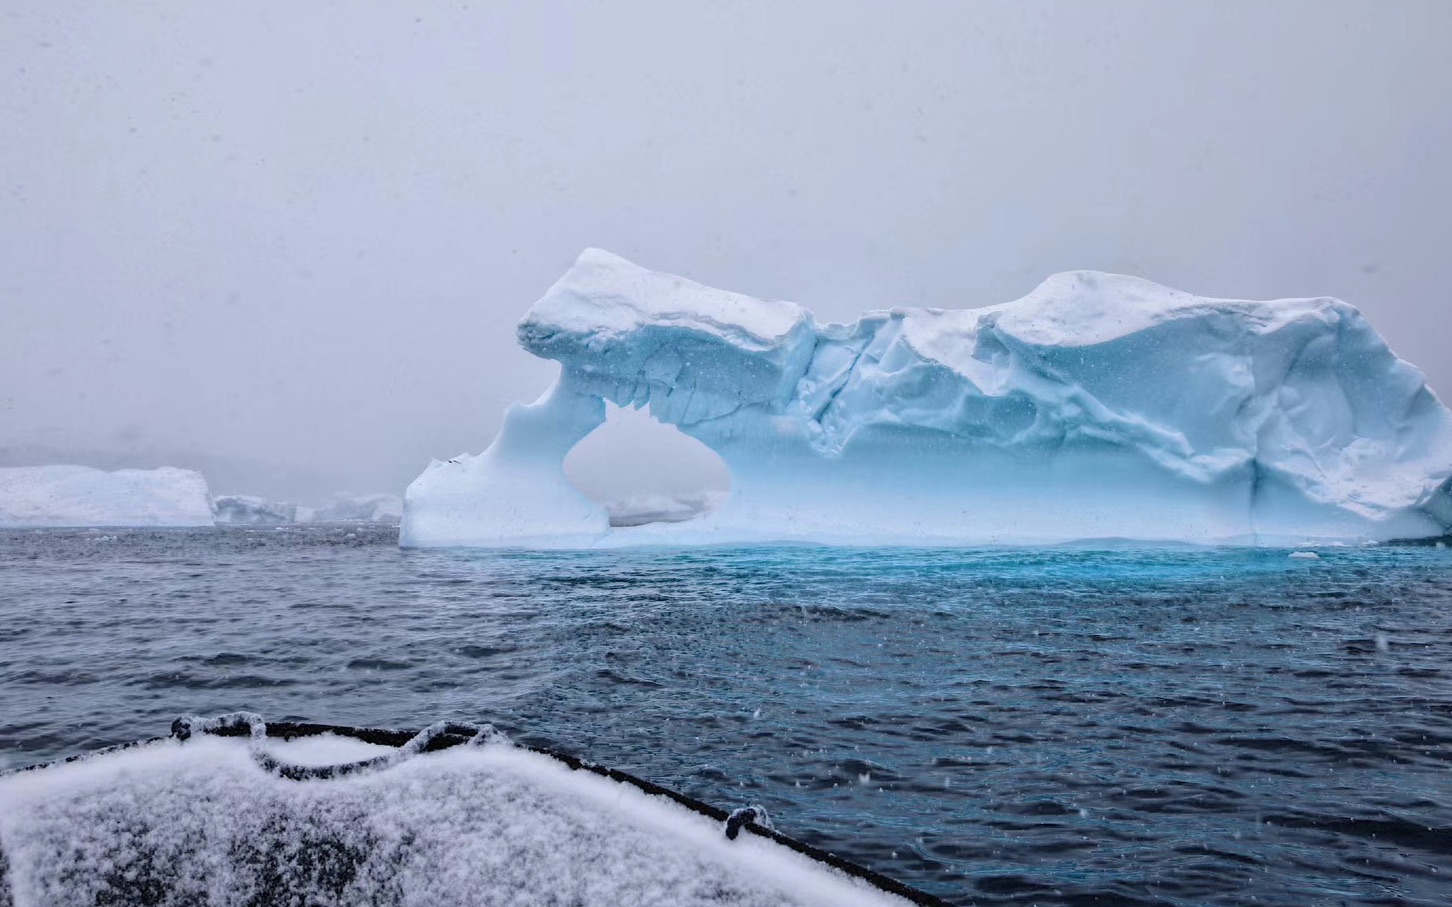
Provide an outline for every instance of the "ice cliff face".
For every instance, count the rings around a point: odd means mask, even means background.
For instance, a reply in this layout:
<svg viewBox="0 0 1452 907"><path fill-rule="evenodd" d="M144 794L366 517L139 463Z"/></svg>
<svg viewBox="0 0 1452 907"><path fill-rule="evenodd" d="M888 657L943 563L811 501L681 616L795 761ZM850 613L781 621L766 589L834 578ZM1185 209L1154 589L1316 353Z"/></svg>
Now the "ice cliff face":
<svg viewBox="0 0 1452 907"><path fill-rule="evenodd" d="M805 308L714 290L591 249L528 313L518 329L523 348L562 364L561 380L533 406L511 408L499 437L485 454L431 465L406 495L402 537L405 545L507 545L806 540L849 543L1035 543L1108 537L1269 544L1370 540L1441 533L1452 521L1452 417L1412 366L1398 359L1353 306L1327 298L1254 302L1201 298L1130 277L1090 272L1056 274L1022 300L973 310L895 309L865 314L853 323L818 325ZM680 527L644 527L608 534L608 516L569 487L559 466L566 452L603 420L604 401L641 407L717 450L732 471L733 493L719 511Z"/></svg>

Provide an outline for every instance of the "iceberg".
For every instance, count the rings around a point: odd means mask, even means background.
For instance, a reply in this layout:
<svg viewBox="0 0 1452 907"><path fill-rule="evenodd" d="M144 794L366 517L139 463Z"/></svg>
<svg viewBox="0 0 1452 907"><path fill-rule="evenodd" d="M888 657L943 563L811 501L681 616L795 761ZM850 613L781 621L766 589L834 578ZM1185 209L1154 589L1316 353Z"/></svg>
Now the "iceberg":
<svg viewBox="0 0 1452 907"><path fill-rule="evenodd" d="M402 499L395 493L374 493L370 494L338 494L326 505L316 508L296 507L296 522L399 522L402 512Z"/></svg>
<svg viewBox="0 0 1452 907"><path fill-rule="evenodd" d="M271 501L259 496L239 494L215 496L214 501L216 512L216 522L220 524L243 525L272 525L296 521L298 507L294 504Z"/></svg>
<svg viewBox="0 0 1452 907"><path fill-rule="evenodd" d="M197 527L214 525L214 509L205 478L196 471L167 467L152 469L123 469L111 472L84 466L56 465L49 466L0 468L0 528L83 527Z"/></svg>
<svg viewBox="0 0 1452 907"><path fill-rule="evenodd" d="M1203 298L1133 277L1085 271L1056 274L1018 301L969 309L896 308L866 313L852 322L819 324L803 306L712 289L591 249L527 312L517 331L523 349L561 364L559 380L533 404L510 406L495 441L482 454L432 462L406 491L400 541L406 547L580 547L643 544L810 542L857 545L1040 544L1099 539L1300 546L1440 535L1452 524L1452 417L1415 367L1399 359L1354 306L1332 298L1250 301ZM606 402L640 408L716 450L731 471L731 494L712 511L688 522L610 528L610 514L571 486L560 465L569 450L603 422Z"/></svg>
<svg viewBox="0 0 1452 907"><path fill-rule="evenodd" d="M272 525L284 523L341 522L371 522L396 523L401 519L402 501L400 495L388 493L361 494L337 494L327 504L317 507L274 501L260 496L240 494L218 496L214 500L218 524L247 525Z"/></svg>

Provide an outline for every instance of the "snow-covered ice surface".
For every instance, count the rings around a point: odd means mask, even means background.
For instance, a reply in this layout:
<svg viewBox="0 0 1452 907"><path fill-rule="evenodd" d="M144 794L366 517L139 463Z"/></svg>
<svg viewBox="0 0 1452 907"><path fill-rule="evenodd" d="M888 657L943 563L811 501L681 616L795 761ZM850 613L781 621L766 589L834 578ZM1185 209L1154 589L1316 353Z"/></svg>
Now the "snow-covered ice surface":
<svg viewBox="0 0 1452 907"><path fill-rule="evenodd" d="M109 472L85 466L55 465L51 466L0 468L0 527L17 528L46 527L192 527L213 525L214 514L206 480L196 471L167 467L155 469L125 469Z"/></svg>
<svg viewBox="0 0 1452 907"><path fill-rule="evenodd" d="M332 780L301 782L282 780L259 769L238 739L199 738L182 745L171 740L0 779L0 835L14 907L55 907L79 904L207 904L536 905L874 905L907 904L769 841L748 834L728 842L720 825L672 802L505 744L463 747L415 758L382 771ZM388 750L348 740L314 739L266 746L280 758L315 765L351 761Z"/></svg>
<svg viewBox="0 0 1452 907"><path fill-rule="evenodd" d="M1092 272L1058 273L1018 301L972 310L901 308L866 313L851 324L819 324L801 305L752 299L649 271L603 251L589 249L521 321L518 338L527 351L561 362L561 378L534 405L510 407L498 437L483 454L432 463L407 490L401 536L404 546L577 546L805 541L845 544L1036 544L1089 539L1292 545L1440 535L1452 524L1452 418L1414 367L1398 359L1356 308L1330 298L1247 301L1201 298L1131 277ZM730 467L733 491L723 505L699 520L611 530L609 514L570 486L559 465L572 446L601 424L605 401L639 407L709 445Z"/></svg>

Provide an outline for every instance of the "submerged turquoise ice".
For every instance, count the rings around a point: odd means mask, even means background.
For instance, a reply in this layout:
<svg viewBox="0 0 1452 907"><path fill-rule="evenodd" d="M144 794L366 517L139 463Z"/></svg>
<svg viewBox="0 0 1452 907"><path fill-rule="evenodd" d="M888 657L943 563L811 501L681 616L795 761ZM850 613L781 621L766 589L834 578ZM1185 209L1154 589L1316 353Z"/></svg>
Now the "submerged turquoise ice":
<svg viewBox="0 0 1452 907"><path fill-rule="evenodd" d="M1321 548L1318 559L1292 558L1290 549L1159 547L929 550L802 547L525 553L401 551L382 529L299 527L283 530L0 533L0 757L8 768L165 731L173 716L251 709L273 717L410 728L441 718L495 721L517 738L586 755L724 807L761 802L782 830L962 904L1068 903L1074 899L1166 904L1444 903L1452 862L1452 796L1446 783L1452 732L1452 550L1433 548Z"/></svg>

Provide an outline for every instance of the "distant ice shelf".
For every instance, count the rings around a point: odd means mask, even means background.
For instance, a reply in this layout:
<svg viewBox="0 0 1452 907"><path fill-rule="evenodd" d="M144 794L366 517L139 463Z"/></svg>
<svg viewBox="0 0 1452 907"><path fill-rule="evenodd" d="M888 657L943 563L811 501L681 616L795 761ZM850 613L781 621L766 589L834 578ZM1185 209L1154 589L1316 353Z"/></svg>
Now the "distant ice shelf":
<svg viewBox="0 0 1452 907"><path fill-rule="evenodd" d="M1201 298L1133 277L1083 271L1055 275L1018 301L972 309L897 308L866 313L850 324L820 324L799 304L758 300L643 269L607 252L589 249L521 321L517 334L524 349L562 364L559 380L533 404L510 406L496 440L482 454L432 462L405 494L400 541L407 547L589 547L640 544L726 544L788 542L937 545L1038 544L1102 538L1299 546L1441 535L1452 525L1452 414L1351 305L1329 298L1248 301ZM606 401L648 410L718 452L731 471L732 490L719 506L693 520L611 528L611 514L572 487L561 468L566 453L603 422Z"/></svg>
<svg viewBox="0 0 1452 907"><path fill-rule="evenodd" d="M123 469L111 472L83 466L52 465L48 466L0 468L0 527L15 528L66 527L193 527L214 525L213 507L206 481L198 471L167 467L155 469Z"/></svg>
<svg viewBox="0 0 1452 907"><path fill-rule="evenodd" d="M176 468L103 470L83 466L53 465L0 468L0 528L199 527L218 525L270 525L298 522L363 522L398 523L402 513L402 498L395 493L337 494L321 506L313 507L242 494L210 495L206 479L196 471Z"/></svg>

